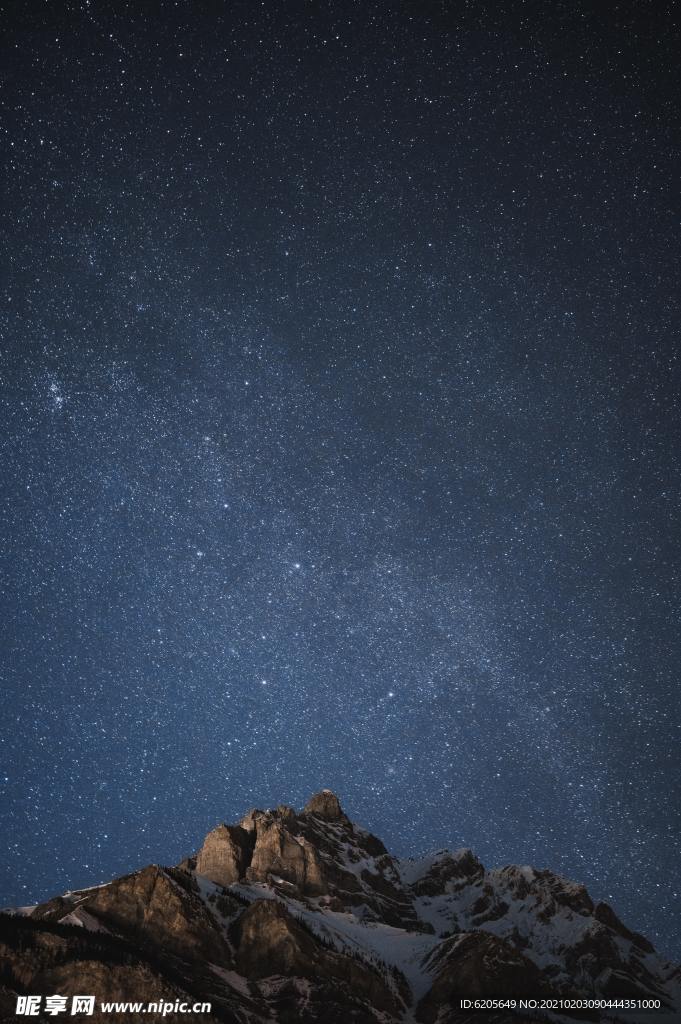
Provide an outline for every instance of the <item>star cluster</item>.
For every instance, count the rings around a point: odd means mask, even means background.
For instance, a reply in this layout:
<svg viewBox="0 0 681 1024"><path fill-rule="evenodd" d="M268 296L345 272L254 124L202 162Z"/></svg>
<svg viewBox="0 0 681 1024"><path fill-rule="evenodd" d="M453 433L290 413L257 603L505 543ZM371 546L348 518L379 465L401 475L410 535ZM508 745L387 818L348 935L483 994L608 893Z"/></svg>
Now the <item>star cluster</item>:
<svg viewBox="0 0 681 1024"><path fill-rule="evenodd" d="M5 6L3 134L8 198L1 223L6 260L2 297L2 553L2 830L10 845L0 870L2 904L23 904L191 852L216 821L234 819L252 805L297 804L324 785L399 855L470 844L486 863L531 862L585 882L635 927L678 958L680 833L679 576L678 226L672 186L679 157L675 26L642 5L619 5L603 19L591 4L171 3L157 6L82 2Z"/></svg>

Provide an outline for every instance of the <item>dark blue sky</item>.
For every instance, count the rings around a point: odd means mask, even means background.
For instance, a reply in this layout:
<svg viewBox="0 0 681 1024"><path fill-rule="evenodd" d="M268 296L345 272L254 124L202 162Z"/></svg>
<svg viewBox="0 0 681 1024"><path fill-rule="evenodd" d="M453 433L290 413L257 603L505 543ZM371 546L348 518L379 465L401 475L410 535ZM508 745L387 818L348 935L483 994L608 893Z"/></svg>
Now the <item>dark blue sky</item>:
<svg viewBox="0 0 681 1024"><path fill-rule="evenodd" d="M0 868L0 904L25 903L190 852L217 821L234 819L251 805L301 804L322 785L336 789L349 812L402 854L470 844L488 865L527 861L580 879L665 952L681 957L680 902L679 514L678 205L678 33L661 6L622 4L605 19L588 4L217 4L113 5L91 2L4 6L4 206L0 450L2 461L2 831L10 845Z"/></svg>

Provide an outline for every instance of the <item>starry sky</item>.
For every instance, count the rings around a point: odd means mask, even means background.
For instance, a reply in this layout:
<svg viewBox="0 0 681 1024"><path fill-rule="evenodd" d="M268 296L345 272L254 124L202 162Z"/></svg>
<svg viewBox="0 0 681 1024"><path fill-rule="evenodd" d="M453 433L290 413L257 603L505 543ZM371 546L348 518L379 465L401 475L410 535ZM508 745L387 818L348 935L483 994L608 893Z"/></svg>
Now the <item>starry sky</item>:
<svg viewBox="0 0 681 1024"><path fill-rule="evenodd" d="M680 453L678 315L679 36L666 5L566 3L178 2L3 3L3 184L0 378L2 714L0 829L9 847L0 864L0 904L23 904L191 852L219 820L236 820L248 807L302 802L323 785L337 790L348 813L405 856L448 845L473 847L486 864L533 863L581 880L666 953L680 958L681 721L678 679Z"/></svg>

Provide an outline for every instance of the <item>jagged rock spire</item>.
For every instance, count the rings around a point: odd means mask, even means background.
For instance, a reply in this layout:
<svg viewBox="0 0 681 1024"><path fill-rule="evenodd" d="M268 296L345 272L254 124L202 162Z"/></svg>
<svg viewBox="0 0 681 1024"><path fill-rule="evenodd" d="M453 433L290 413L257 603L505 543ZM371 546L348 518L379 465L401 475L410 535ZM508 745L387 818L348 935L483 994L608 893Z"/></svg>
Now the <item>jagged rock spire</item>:
<svg viewBox="0 0 681 1024"><path fill-rule="evenodd" d="M312 796L304 808L304 813L308 813L329 821L345 819L345 815L341 807L338 797L329 789L325 789Z"/></svg>

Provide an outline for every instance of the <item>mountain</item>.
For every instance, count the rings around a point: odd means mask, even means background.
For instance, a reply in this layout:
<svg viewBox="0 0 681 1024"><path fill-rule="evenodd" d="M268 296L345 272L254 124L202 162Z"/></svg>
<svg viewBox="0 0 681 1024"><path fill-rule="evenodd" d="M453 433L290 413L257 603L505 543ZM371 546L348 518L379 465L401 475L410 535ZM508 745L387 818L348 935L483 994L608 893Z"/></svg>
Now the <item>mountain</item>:
<svg viewBox="0 0 681 1024"><path fill-rule="evenodd" d="M470 850L440 851L417 861L393 858L380 840L348 819L334 793L325 790L314 796L300 813L287 806L248 812L237 825L220 824L207 835L197 854L172 867L148 866L107 884L64 894L40 905L0 914L0 1019L14 1022L17 995L94 993L99 1001L121 1000L212 1005L211 1013L145 1012L144 1020L214 1021L266 1024L394 1024L398 1022L502 1024L532 1020L681 1020L681 969L660 957L647 939L626 927L606 903L594 903L584 887L547 870L515 865L487 871ZM461 1009L461 999L492 998L517 1001L514 1009ZM617 1001L659 1000L659 1012L624 1011ZM546 1000L560 1011L536 1015L519 1000ZM612 1005L586 1011L565 1004L588 997ZM94 1018L70 1015L69 1019L123 1020L121 1014L96 1011Z"/></svg>

